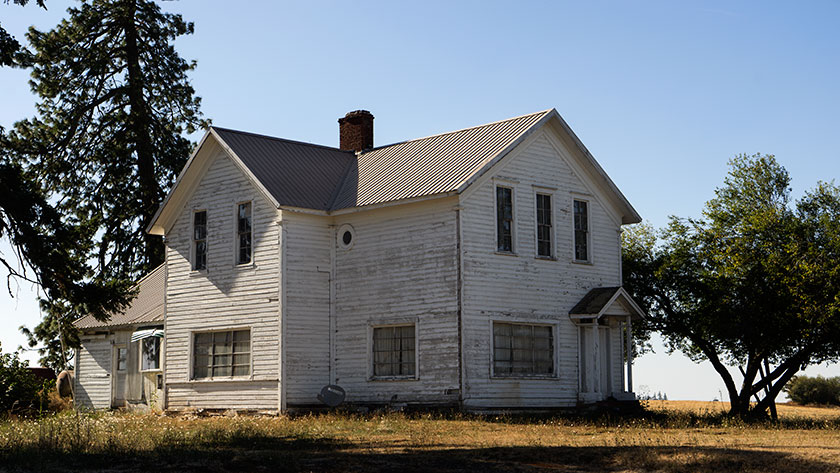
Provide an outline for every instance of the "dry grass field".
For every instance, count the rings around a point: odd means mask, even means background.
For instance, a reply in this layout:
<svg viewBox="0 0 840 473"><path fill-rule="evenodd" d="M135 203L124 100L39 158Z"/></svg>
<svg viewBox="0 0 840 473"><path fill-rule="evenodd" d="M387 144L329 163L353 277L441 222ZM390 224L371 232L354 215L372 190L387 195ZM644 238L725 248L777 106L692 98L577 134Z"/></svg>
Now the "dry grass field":
<svg viewBox="0 0 840 473"><path fill-rule="evenodd" d="M295 417L172 417L130 414L62 414L38 420L0 421L0 470L5 471L233 471L453 471L692 472L840 472L840 410L785 406L780 409L781 422L748 424L716 414L721 403L650 402L648 413L633 417L558 415L539 417L503 416L488 417L428 414L330 414Z"/></svg>

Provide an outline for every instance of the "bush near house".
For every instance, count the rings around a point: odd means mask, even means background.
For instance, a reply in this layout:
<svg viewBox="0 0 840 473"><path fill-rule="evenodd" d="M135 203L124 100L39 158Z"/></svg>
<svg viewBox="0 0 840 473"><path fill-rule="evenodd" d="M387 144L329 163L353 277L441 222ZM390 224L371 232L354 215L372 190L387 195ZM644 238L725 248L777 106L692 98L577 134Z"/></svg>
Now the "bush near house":
<svg viewBox="0 0 840 473"><path fill-rule="evenodd" d="M20 360L18 353L0 353L0 416L5 416L10 414L19 415L29 415L40 412L49 405L48 395L54 386L54 381L40 379L29 370L27 362Z"/></svg>
<svg viewBox="0 0 840 473"><path fill-rule="evenodd" d="M793 402L803 405L811 404L822 405L831 405L840 406L840 377L825 378L821 376L814 377L802 376L796 376L785 387L785 391Z"/></svg>

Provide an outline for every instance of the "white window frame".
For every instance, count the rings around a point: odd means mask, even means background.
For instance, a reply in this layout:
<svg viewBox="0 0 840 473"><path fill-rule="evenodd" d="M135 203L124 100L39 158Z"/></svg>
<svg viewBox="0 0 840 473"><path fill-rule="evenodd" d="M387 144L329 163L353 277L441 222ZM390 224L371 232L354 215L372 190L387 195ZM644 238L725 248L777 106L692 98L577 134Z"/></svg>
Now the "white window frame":
<svg viewBox="0 0 840 473"><path fill-rule="evenodd" d="M368 381L414 381L419 380L420 374L419 353L420 355L419 336L419 325L417 319L410 320L386 321L368 324L367 349L367 363ZM374 356L373 352L374 342L374 329L381 328L406 327L404 326L414 326L414 348L415 353L414 362L415 364L414 375L382 376L374 376Z"/></svg>
<svg viewBox="0 0 840 473"><path fill-rule="evenodd" d="M139 371L142 373L156 373L162 371L162 361L163 339L160 337L149 337L144 339L139 340ZM143 369L143 363L145 348L145 341L149 339L153 339L158 340L158 368L154 369Z"/></svg>
<svg viewBox="0 0 840 473"><path fill-rule="evenodd" d="M247 268L255 266L255 217L255 204L254 200L242 200L244 201L239 201L234 204L233 234L233 266L239 268ZM239 206L250 202L251 206L251 248L250 261L246 263L239 263L239 233L238 229L239 211Z"/></svg>
<svg viewBox="0 0 840 473"><path fill-rule="evenodd" d="M549 260L553 261L557 260L557 220L556 216L557 200L555 196L555 189L541 186L534 186L534 192L533 205L534 211L534 242L535 258L543 260ZM550 242L551 256L539 255L539 228L537 202L537 195L544 195L550 197L551 207L551 242Z"/></svg>
<svg viewBox="0 0 840 473"><path fill-rule="evenodd" d="M209 382L241 381L254 380L254 329L250 326L230 326L203 330L194 330L189 332L189 367L188 378L190 382L200 383ZM249 330L249 374L245 376L228 376L197 378L194 376L195 346L195 336L198 334L243 331L244 330Z"/></svg>
<svg viewBox="0 0 840 473"><path fill-rule="evenodd" d="M592 221L592 200L582 196L574 195L572 197L570 213L571 219L571 260L573 263L584 264L592 264L593 260L592 235L593 231L591 223ZM574 223L575 213L574 209L575 201L585 202L587 209L587 236L586 240L587 250L587 259L583 260L577 259L575 247L575 225Z"/></svg>
<svg viewBox="0 0 840 473"><path fill-rule="evenodd" d="M209 245L208 216L209 212L204 208L193 209L190 224L190 270L194 273L201 273L207 271L209 264ZM204 268L196 268L197 259L196 256L197 241L195 238L195 218L197 213L205 212L205 236L204 240L205 244L205 261Z"/></svg>
<svg viewBox="0 0 840 473"><path fill-rule="evenodd" d="M490 348L489 359L490 380L557 380L559 377L559 352L558 345L559 325L556 321L541 319L508 319L494 318L489 321L489 344ZM530 375L524 374L506 375L502 374L498 375L495 372L495 348L494 325L497 323L520 325L545 326L551 327L552 339L552 361L553 369L551 374L534 374Z"/></svg>
<svg viewBox="0 0 840 473"><path fill-rule="evenodd" d="M494 235L493 248L495 253L502 255L517 255L518 244L517 239L517 226L516 193L515 182L500 180L493 180L493 200L494 204L492 209L494 230ZM506 251L500 250L498 245L499 239L498 194L498 188L505 188L511 190L511 251Z"/></svg>

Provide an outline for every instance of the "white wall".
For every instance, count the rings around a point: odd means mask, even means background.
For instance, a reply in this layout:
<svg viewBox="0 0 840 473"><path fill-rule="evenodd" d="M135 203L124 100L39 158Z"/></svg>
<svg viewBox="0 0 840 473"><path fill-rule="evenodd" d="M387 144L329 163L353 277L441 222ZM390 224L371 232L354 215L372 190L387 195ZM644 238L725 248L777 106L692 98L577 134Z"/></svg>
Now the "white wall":
<svg viewBox="0 0 840 473"><path fill-rule="evenodd" d="M469 407L548 407L574 405L577 401L578 379L578 331L568 318L568 312L591 288L619 285L619 225L607 212L597 188L585 184L573 164L572 156L548 127L530 137L493 169L492 174L482 179L461 195L463 240L463 298L466 381L465 404ZM556 377L552 379L491 379L491 320L508 321L529 321L553 324L556 328ZM496 222L495 191L496 183L514 188L515 256L496 254ZM554 236L556 241L555 260L536 259L535 225L535 186L543 186L538 191L552 194ZM592 264L572 263L572 205L575 198L589 201Z"/></svg>
<svg viewBox="0 0 840 473"><path fill-rule="evenodd" d="M457 198L454 197L338 216L334 220L336 228L350 223L356 231L352 250L336 248L336 383L347 390L347 400L351 402L457 402L459 382L458 371L457 240L456 211ZM418 346L417 379L394 381L370 380L372 362L370 342L372 324L415 323Z"/></svg>
<svg viewBox="0 0 840 473"><path fill-rule="evenodd" d="M81 407L101 409L111 408L111 379L110 375L111 365L111 341L107 338L93 338L82 335L81 347L77 351L76 365L74 374L75 378L74 392L76 405Z"/></svg>
<svg viewBox="0 0 840 473"><path fill-rule="evenodd" d="M223 152L216 151L217 155L167 236L167 299L165 368L169 408L199 407L210 408L244 407L275 410L278 406L279 314L279 212L257 192L245 176ZM190 363L191 336L194 331L228 329L251 328L252 379L232 381L191 381ZM240 267L234 265L235 250L234 241L237 202L252 200L253 242L253 264ZM190 260L193 210L207 209L208 252L206 272L192 272Z"/></svg>

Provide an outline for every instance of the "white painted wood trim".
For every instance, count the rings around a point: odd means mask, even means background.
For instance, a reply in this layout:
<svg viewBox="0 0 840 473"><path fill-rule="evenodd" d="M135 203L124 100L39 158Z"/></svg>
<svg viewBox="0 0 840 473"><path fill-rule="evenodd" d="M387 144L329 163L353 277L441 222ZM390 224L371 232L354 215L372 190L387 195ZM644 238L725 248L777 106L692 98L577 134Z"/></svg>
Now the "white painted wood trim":
<svg viewBox="0 0 840 473"><path fill-rule="evenodd" d="M571 220L571 262L578 264L586 264L593 265L595 264L595 260L593 252L592 237L593 230L592 225L592 220L591 216L592 212L592 202L588 199L580 194L576 193L571 193L571 210L570 214ZM587 207L587 223L587 255L588 259L584 260L579 260L576 258L575 245L574 211L574 202L576 201L585 202Z"/></svg>
<svg viewBox="0 0 840 473"><path fill-rule="evenodd" d="M533 185L533 197L532 201L533 205L534 229L534 254L535 258L543 260L555 261L558 259L557 254L557 216L556 212L557 202L555 189ZM537 202L537 195L545 195L550 197L551 215L550 213L551 223L551 240L550 244L551 254L550 256L539 255L539 229Z"/></svg>
<svg viewBox="0 0 840 473"><path fill-rule="evenodd" d="M398 318L377 319L371 320L367 325L367 382L413 381L420 381L420 362L419 357L420 353L419 336L420 330L419 317L396 317ZM413 376L407 375L383 377L376 377L374 374L373 365L374 361L373 356L373 333L375 328L402 327L407 326L414 326L415 366L415 372Z"/></svg>

